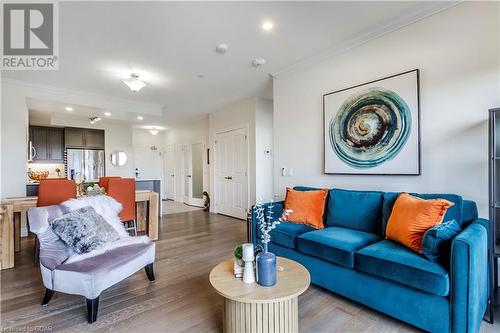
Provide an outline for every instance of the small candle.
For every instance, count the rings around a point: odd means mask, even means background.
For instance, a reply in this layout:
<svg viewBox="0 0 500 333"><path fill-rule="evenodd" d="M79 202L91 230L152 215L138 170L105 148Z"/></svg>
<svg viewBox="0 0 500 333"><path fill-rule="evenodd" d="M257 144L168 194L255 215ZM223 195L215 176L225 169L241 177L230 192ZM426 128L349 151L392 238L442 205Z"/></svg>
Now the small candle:
<svg viewBox="0 0 500 333"><path fill-rule="evenodd" d="M253 261L254 259L254 248L252 243L244 243L242 246L242 259L245 261Z"/></svg>

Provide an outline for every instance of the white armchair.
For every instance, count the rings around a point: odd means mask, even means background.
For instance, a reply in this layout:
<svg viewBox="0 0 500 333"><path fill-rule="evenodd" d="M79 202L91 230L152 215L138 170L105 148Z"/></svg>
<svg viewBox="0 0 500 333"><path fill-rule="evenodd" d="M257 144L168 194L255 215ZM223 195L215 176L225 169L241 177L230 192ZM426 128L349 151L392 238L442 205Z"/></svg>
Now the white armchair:
<svg viewBox="0 0 500 333"><path fill-rule="evenodd" d="M97 250L81 255L75 254L52 230L49 224L50 220L60 217L66 213L64 206L52 206L31 208L28 212L30 231L37 235L40 245L40 266L43 283L46 288L46 293L41 305L47 305L55 291L71 294L81 295L86 298L87 303L88 323L96 322L100 294L104 290L133 274L144 267L149 281L154 281L153 265L155 258L155 244L146 236L134 237L126 236L121 238L105 249Z"/></svg>

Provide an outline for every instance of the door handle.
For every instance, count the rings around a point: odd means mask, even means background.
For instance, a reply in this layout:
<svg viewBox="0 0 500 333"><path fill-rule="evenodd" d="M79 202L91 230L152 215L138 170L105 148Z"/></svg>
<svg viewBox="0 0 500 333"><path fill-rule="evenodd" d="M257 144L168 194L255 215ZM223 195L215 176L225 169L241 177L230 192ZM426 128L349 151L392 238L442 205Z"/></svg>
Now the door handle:
<svg viewBox="0 0 500 333"><path fill-rule="evenodd" d="M189 178L193 177L191 175L187 175L188 179Z"/></svg>
<svg viewBox="0 0 500 333"><path fill-rule="evenodd" d="M176 175L172 174L171 173L171 177L174 177Z"/></svg>
<svg viewBox="0 0 500 333"><path fill-rule="evenodd" d="M232 177L230 176L226 177L223 177L227 180L232 180Z"/></svg>

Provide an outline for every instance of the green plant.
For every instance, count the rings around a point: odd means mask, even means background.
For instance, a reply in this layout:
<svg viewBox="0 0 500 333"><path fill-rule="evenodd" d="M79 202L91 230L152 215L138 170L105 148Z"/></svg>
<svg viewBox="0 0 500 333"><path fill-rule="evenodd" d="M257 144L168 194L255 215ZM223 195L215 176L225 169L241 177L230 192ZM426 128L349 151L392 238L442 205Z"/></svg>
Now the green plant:
<svg viewBox="0 0 500 333"><path fill-rule="evenodd" d="M240 246L235 247L234 252L234 257L238 260L242 260L242 245L238 245Z"/></svg>

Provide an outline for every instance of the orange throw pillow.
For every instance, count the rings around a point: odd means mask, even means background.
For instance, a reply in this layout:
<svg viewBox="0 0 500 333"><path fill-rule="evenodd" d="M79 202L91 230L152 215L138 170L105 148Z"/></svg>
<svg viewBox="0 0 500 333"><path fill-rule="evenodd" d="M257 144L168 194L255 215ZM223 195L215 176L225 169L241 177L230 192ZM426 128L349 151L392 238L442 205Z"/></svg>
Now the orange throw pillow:
<svg viewBox="0 0 500 333"><path fill-rule="evenodd" d="M386 229L386 238L400 243L417 252L422 253L422 239L425 232L434 226L441 223L448 208L452 207L454 204L448 200L440 199L431 199L427 200L413 196L407 193L401 193L398 197L393 207Z"/></svg>
<svg viewBox="0 0 500 333"><path fill-rule="evenodd" d="M328 193L327 189L303 191L298 191L287 187L285 201L285 209L289 209L292 210L287 220L293 223L305 224L316 229L324 229L323 221L323 217L325 206L325 201Z"/></svg>

